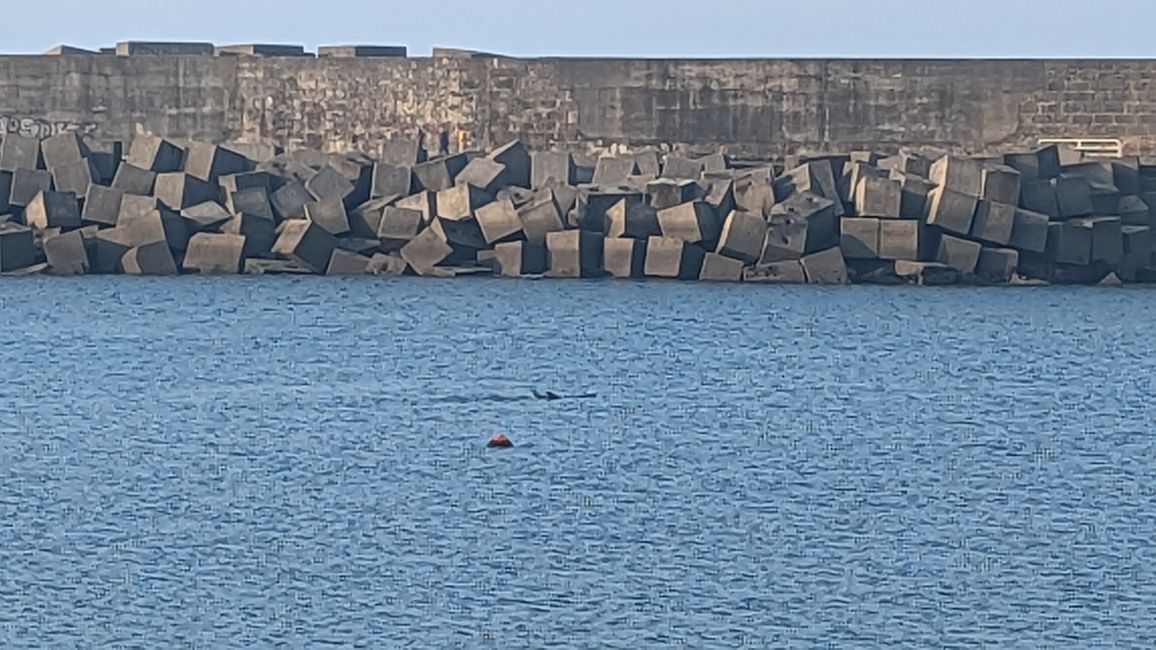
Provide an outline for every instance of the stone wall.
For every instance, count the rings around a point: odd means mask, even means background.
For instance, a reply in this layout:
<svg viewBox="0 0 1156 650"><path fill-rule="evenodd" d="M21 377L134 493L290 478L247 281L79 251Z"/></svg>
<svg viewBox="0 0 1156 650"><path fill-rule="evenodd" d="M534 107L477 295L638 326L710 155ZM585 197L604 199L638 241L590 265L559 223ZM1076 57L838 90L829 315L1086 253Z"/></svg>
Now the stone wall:
<svg viewBox="0 0 1156 650"><path fill-rule="evenodd" d="M42 137L72 129L103 139L127 139L138 130L176 137L375 153L391 138L445 125L467 129L481 149L517 137L533 147L597 148L654 145L700 154L724 148L734 155L759 157L868 148L886 151L905 145L933 144L977 152L1034 146L1041 137L1121 137L1130 155L1156 155L1156 61L974 60L645 60L457 58L366 59L161 57L91 56L0 56L0 126L6 131Z"/></svg>

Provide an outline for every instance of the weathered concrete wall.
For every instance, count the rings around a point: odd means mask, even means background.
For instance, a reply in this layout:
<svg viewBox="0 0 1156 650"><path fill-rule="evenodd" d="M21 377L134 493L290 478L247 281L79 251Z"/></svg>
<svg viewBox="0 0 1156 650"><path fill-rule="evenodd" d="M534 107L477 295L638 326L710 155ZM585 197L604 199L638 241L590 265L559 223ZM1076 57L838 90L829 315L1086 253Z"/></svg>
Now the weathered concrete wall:
<svg viewBox="0 0 1156 650"><path fill-rule="evenodd" d="M468 130L479 148L519 136L534 148L561 145L657 145L709 153L724 145L732 154L764 156L928 144L959 147L974 152L1035 145L1040 137L1111 137L1124 139L1129 154L1156 154L1156 61L761 60L427 59L256 59L200 57L0 56L0 128L41 137L63 130L79 130L103 139L127 139L138 129L172 137L255 142L341 151L377 151L390 137L444 124Z"/></svg>

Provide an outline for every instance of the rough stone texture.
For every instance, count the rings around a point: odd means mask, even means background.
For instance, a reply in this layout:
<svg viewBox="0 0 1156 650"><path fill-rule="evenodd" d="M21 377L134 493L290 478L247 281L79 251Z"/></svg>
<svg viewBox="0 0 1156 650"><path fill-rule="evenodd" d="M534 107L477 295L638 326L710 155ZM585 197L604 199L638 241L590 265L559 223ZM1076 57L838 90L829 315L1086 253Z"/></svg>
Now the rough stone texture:
<svg viewBox="0 0 1156 650"><path fill-rule="evenodd" d="M239 274L243 267L245 240L244 235L197 233L190 238L182 266L184 271L205 274Z"/></svg>
<svg viewBox="0 0 1156 650"><path fill-rule="evenodd" d="M647 242L639 239L607 237L604 241L603 263L605 271L613 277L623 279L639 278L643 276L644 270Z"/></svg>

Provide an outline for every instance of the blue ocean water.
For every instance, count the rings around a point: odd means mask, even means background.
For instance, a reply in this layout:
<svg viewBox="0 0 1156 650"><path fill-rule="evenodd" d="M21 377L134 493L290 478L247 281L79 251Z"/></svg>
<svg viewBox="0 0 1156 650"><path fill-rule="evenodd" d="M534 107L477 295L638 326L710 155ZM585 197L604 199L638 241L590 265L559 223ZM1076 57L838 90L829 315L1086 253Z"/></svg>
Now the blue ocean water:
<svg viewBox="0 0 1156 650"><path fill-rule="evenodd" d="M7 648L308 647L457 648L1155 647L1156 640L1156 455L1153 444L1156 300L1144 289L783 287L704 284L400 279L107 277L0 281L0 646ZM597 399L549 402L532 399L532 389L598 394ZM485 450L485 442L500 430L516 441L513 451Z"/></svg>

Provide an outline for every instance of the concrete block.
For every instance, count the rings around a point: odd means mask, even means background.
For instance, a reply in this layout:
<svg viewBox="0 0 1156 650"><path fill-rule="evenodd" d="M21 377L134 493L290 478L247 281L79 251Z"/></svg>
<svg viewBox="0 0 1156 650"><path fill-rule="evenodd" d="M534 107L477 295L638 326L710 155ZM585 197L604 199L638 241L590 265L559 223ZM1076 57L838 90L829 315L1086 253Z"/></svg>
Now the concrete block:
<svg viewBox="0 0 1156 650"><path fill-rule="evenodd" d="M436 192L428 191L423 190L411 196L400 199L394 203L396 207L415 210L421 213L424 222L430 223L437 217L437 196Z"/></svg>
<svg viewBox="0 0 1156 650"><path fill-rule="evenodd" d="M275 222L277 218L272 206L269 195L265 187L252 187L235 191L227 194L227 208L231 213L236 215L243 214L264 219Z"/></svg>
<svg viewBox="0 0 1156 650"><path fill-rule="evenodd" d="M214 55L220 57L238 56L243 57L310 57L303 46L295 45L269 44L232 44L215 46Z"/></svg>
<svg viewBox="0 0 1156 650"><path fill-rule="evenodd" d="M705 202L691 202L657 212L658 223L664 238L679 239L690 244L702 244L707 248L713 248L718 240L720 229L714 208Z"/></svg>
<svg viewBox="0 0 1156 650"><path fill-rule="evenodd" d="M314 273L311 270L295 262L287 260L261 259L247 259L245 263L244 272L247 275L302 275Z"/></svg>
<svg viewBox="0 0 1156 650"><path fill-rule="evenodd" d="M982 244L950 235L944 233L940 238L937 261L966 274L974 273L977 266L982 249Z"/></svg>
<svg viewBox="0 0 1156 650"><path fill-rule="evenodd" d="M1114 175L1111 163L1106 161L1083 161L1077 163L1064 165L1062 169L1062 175L1082 177L1086 179L1092 188L1093 192L1112 191L1118 191L1114 181Z"/></svg>
<svg viewBox="0 0 1156 650"><path fill-rule="evenodd" d="M131 275L168 276L178 275L176 263L171 250L162 240L130 248L124 254L117 266L125 273Z"/></svg>
<svg viewBox="0 0 1156 650"><path fill-rule="evenodd" d="M105 143L86 140L85 145L89 150L88 159L92 165L94 172L94 181L107 186L111 184L118 168L122 161L122 143L118 142Z"/></svg>
<svg viewBox="0 0 1156 650"><path fill-rule="evenodd" d="M841 237L840 246L846 259L865 260L880 259L880 219L874 218L864 218L842 217L841 222Z"/></svg>
<svg viewBox="0 0 1156 650"><path fill-rule="evenodd" d="M215 49L213 43L195 42L158 42L127 41L116 43L115 54L120 57L141 56L213 56Z"/></svg>
<svg viewBox="0 0 1156 650"><path fill-rule="evenodd" d="M1046 254L1048 261L1059 264L1086 266L1091 263L1093 232L1092 226L1074 221L1049 224Z"/></svg>
<svg viewBox="0 0 1156 650"><path fill-rule="evenodd" d="M928 228L919 221L905 220L879 220L879 258L886 260L925 261L935 256L935 252L931 247L934 239Z"/></svg>
<svg viewBox="0 0 1156 650"><path fill-rule="evenodd" d="M400 137L389 140L383 149L381 162L388 165L410 168L415 165L427 161L427 154L419 138L410 138Z"/></svg>
<svg viewBox="0 0 1156 650"><path fill-rule="evenodd" d="M222 176L244 173L253 168L254 164L241 154L225 147L203 142L194 142L189 143L184 168L185 172L197 179L208 183L217 184Z"/></svg>
<svg viewBox="0 0 1156 650"><path fill-rule="evenodd" d="M126 194L148 196L153 194L157 176L156 173L136 166L128 162L124 162L118 168L112 183L111 187L119 190Z"/></svg>
<svg viewBox="0 0 1156 650"><path fill-rule="evenodd" d="M899 260L895 262L895 274L921 286L938 286L955 284L959 282L961 278L958 270L942 263Z"/></svg>
<svg viewBox="0 0 1156 650"><path fill-rule="evenodd" d="M83 159L74 163L63 164L55 167L51 171L56 191L70 192L82 197L87 195L88 189L93 183L96 175L90 162Z"/></svg>
<svg viewBox="0 0 1156 650"><path fill-rule="evenodd" d="M351 210L347 210L351 236L355 237L372 239L377 238L380 229L384 208L392 206L396 199L384 198L376 198L365 202Z"/></svg>
<svg viewBox="0 0 1156 650"><path fill-rule="evenodd" d="M187 247L189 236L187 224L178 214L161 207L139 215L125 213L122 205L122 214L115 229L121 233L122 241L127 247L138 246L155 242L163 242L174 251L184 251Z"/></svg>
<svg viewBox="0 0 1156 650"><path fill-rule="evenodd" d="M183 271L204 274L239 274L243 268L245 236L235 234L212 234L203 232L192 235L182 265Z"/></svg>
<svg viewBox="0 0 1156 650"><path fill-rule="evenodd" d="M854 203L856 214L863 217L876 217L899 218L901 214L903 192L902 185L897 181L881 177L869 175L859 179L855 189Z"/></svg>
<svg viewBox="0 0 1156 650"><path fill-rule="evenodd" d="M122 195L120 214L119 212L118 223L123 220L141 217L164 206L159 200L152 196Z"/></svg>
<svg viewBox="0 0 1156 650"><path fill-rule="evenodd" d="M55 275L81 275L89 272L90 264L85 238L79 230L44 239L43 247L51 273Z"/></svg>
<svg viewBox="0 0 1156 650"><path fill-rule="evenodd" d="M545 273L548 268L548 257L546 247L542 244L527 242L517 241L497 244L494 249L497 266L497 272L506 277L519 277L525 275L539 275Z"/></svg>
<svg viewBox="0 0 1156 650"><path fill-rule="evenodd" d="M829 249L808 255L803 257L800 261L809 284L848 284L850 280L848 270L842 252L838 246Z"/></svg>
<svg viewBox="0 0 1156 650"><path fill-rule="evenodd" d="M94 236L88 238L88 246L90 265L90 273L99 274L125 273L122 261L124 256L131 248L124 240L124 232L118 228L107 228L97 231Z"/></svg>
<svg viewBox="0 0 1156 650"><path fill-rule="evenodd" d="M735 209L736 205L734 194L734 180L729 178L707 180L706 195L703 201L713 208L716 219L720 222Z"/></svg>
<svg viewBox="0 0 1156 650"><path fill-rule="evenodd" d="M742 282L744 267L744 262L715 253L705 253L698 280L709 282Z"/></svg>
<svg viewBox="0 0 1156 650"><path fill-rule="evenodd" d="M12 223L0 223L0 272L6 273L31 266L37 262L37 257L33 233L31 229L21 225Z"/></svg>
<svg viewBox="0 0 1156 650"><path fill-rule="evenodd" d="M1115 214L1120 215L1123 225L1148 226L1152 223L1150 206L1140 196L1127 195L1120 197Z"/></svg>
<svg viewBox="0 0 1156 650"><path fill-rule="evenodd" d="M636 197L623 197L606 210L604 232L607 237L618 238L632 238L644 240L652 236L657 236L662 234L658 216L658 210Z"/></svg>
<svg viewBox="0 0 1156 650"><path fill-rule="evenodd" d="M1119 217L1097 217L1081 221L1090 222L1093 233L1092 254L1091 258L1092 262L1103 262L1111 266L1118 264L1124 256L1124 247L1121 221Z"/></svg>
<svg viewBox="0 0 1156 650"><path fill-rule="evenodd" d="M929 179L939 187L969 197L977 199L983 195L983 163L979 160L948 155L937 160L932 165Z"/></svg>
<svg viewBox="0 0 1156 650"><path fill-rule="evenodd" d="M343 201L354 192L354 184L332 166L326 165L307 180L304 185L315 201L324 201L328 199Z"/></svg>
<svg viewBox="0 0 1156 650"><path fill-rule="evenodd" d="M272 250L278 237L275 222L269 219L244 213L240 213L233 216L221 226L222 232L226 234L244 236L243 257L248 258L268 258L273 256Z"/></svg>
<svg viewBox="0 0 1156 650"><path fill-rule="evenodd" d="M409 267L403 258L397 254L390 254L378 253L371 257L369 263L366 268L366 273L377 276L381 276L394 277L403 275Z"/></svg>
<svg viewBox="0 0 1156 650"><path fill-rule="evenodd" d="M904 175L900 173L883 169L864 163L851 161L845 168L844 174L837 178L840 196L844 204L853 210L855 203L855 191L861 181L866 177L881 179L888 179L892 173L897 175L896 181Z"/></svg>
<svg viewBox="0 0 1156 650"><path fill-rule="evenodd" d="M606 272L615 278L626 279L643 277L646 251L646 241L637 239L606 237L603 242L603 264Z"/></svg>
<svg viewBox="0 0 1156 650"><path fill-rule="evenodd" d="M684 179L696 180L700 178L703 171L703 161L699 160L691 159L669 153L665 158L662 168L661 174L663 178L678 180L686 180Z"/></svg>
<svg viewBox="0 0 1156 650"><path fill-rule="evenodd" d="M645 190L649 198L650 205L657 210L665 209L703 198L704 194L697 182L689 180L676 181L671 179L662 178L648 184Z"/></svg>
<svg viewBox="0 0 1156 650"><path fill-rule="evenodd" d="M636 161L632 158L604 156L599 158L595 171L593 182L598 185L611 186L621 184L630 176L640 173Z"/></svg>
<svg viewBox="0 0 1156 650"><path fill-rule="evenodd" d="M348 238L338 238L338 247L343 250L367 256L367 257L379 252L383 252L380 240L373 238L346 237Z"/></svg>
<svg viewBox="0 0 1156 650"><path fill-rule="evenodd" d="M734 191L735 205L737 209L760 216L765 219L770 217L775 204L775 198L773 188L770 184L751 179L736 181Z"/></svg>
<svg viewBox="0 0 1156 650"><path fill-rule="evenodd" d="M517 210L509 199L495 201L477 209L475 213L475 218L478 223L486 243L490 245L501 242L523 238L523 226Z"/></svg>
<svg viewBox="0 0 1156 650"><path fill-rule="evenodd" d="M412 169L417 183L422 189L439 192L453 187L457 177L469 162L469 157L460 154L438 158L414 165Z"/></svg>
<svg viewBox="0 0 1156 650"><path fill-rule="evenodd" d="M20 168L36 170L40 165L40 141L34 137L28 137L9 132L3 135L3 139L0 143L0 171L15 172Z"/></svg>
<svg viewBox="0 0 1156 650"><path fill-rule="evenodd" d="M323 200L309 202L305 206L306 219L317 225L330 234L336 236L342 236L350 233L350 225L344 202L340 196L333 196Z"/></svg>
<svg viewBox="0 0 1156 650"><path fill-rule="evenodd" d="M969 235L979 201L974 196L961 193L942 187L938 187L929 193L928 200L928 209L926 222L930 225L935 225L946 231L963 235Z"/></svg>
<svg viewBox="0 0 1156 650"><path fill-rule="evenodd" d="M800 261L796 260L791 260L762 265L762 264L747 268L744 272L743 281L750 283L793 284L803 284L807 281L804 269Z"/></svg>
<svg viewBox="0 0 1156 650"><path fill-rule="evenodd" d="M1019 263L1019 252L1014 249L983 247L976 269L975 274L981 279L988 282L1003 283L1008 283L1015 277Z"/></svg>
<svg viewBox="0 0 1156 650"><path fill-rule="evenodd" d="M1002 165L985 166L982 173L982 191L981 198L990 201L1011 205L1018 205L1021 193L1021 174L1013 168Z"/></svg>
<svg viewBox="0 0 1156 650"><path fill-rule="evenodd" d="M578 218L577 223L572 225L583 230L605 234L605 229L607 225L607 212L621 200L625 198L628 202L639 203L645 202L642 193L626 189L582 188L579 192L576 201L576 207L572 214Z"/></svg>
<svg viewBox="0 0 1156 650"><path fill-rule="evenodd" d="M371 194L371 198L390 197L401 197L410 196L417 188L415 184L411 167L407 166L399 166L382 163L377 163L374 167Z"/></svg>
<svg viewBox="0 0 1156 650"><path fill-rule="evenodd" d="M892 171L890 178L899 182L901 186L901 198L900 217L907 219L924 219L927 214L928 197L935 188L935 184L926 179Z"/></svg>
<svg viewBox="0 0 1156 650"><path fill-rule="evenodd" d="M729 156L720 153L709 155L699 159L702 165L703 173L723 172L732 168L732 161Z"/></svg>
<svg viewBox="0 0 1156 650"><path fill-rule="evenodd" d="M660 176L662 167L660 159L660 152L653 150L647 150L645 151L636 152L630 156L635 162L639 174L645 176L652 176L656 178Z"/></svg>
<svg viewBox="0 0 1156 650"><path fill-rule="evenodd" d="M1047 249L1049 220L1047 215L1042 214L1024 209L1016 209L1013 227L1009 245L1019 250L1043 254Z"/></svg>
<svg viewBox="0 0 1156 650"><path fill-rule="evenodd" d="M0 171L0 215L8 215L12 207L10 204L13 178L13 173L4 171Z"/></svg>
<svg viewBox="0 0 1156 650"><path fill-rule="evenodd" d="M88 147L77 132L65 132L50 137L40 142L41 155L46 168L52 170L62 166L75 164L87 159L90 154ZM32 165L21 165L32 168L36 167L35 160L31 160ZM22 156L24 162L29 162L32 156Z"/></svg>
<svg viewBox="0 0 1156 650"><path fill-rule="evenodd" d="M1134 277L1136 271L1153 268L1153 248L1150 226L1130 226L1126 225L1121 227L1124 249L1124 254L1120 264L1122 270L1130 277Z"/></svg>
<svg viewBox="0 0 1156 650"><path fill-rule="evenodd" d="M705 250L687 243L683 240L664 237L652 237L647 240L647 246L644 267L644 276L649 277L688 280L695 280L699 277L705 258Z"/></svg>
<svg viewBox="0 0 1156 650"><path fill-rule="evenodd" d="M428 228L421 233L401 249L401 257L420 275L431 275L434 267L452 254L454 249L432 228Z"/></svg>
<svg viewBox="0 0 1156 650"><path fill-rule="evenodd" d="M137 134L132 140L128 154L125 159L126 162L142 170L151 171L159 174L181 172L185 156L185 149L168 140L154 135Z"/></svg>
<svg viewBox="0 0 1156 650"><path fill-rule="evenodd" d="M1058 146L1051 145L1033 152L1023 153L1012 153L1004 156L1005 164L1020 172L1024 180L1042 180L1046 181L1054 178L1061 173L1060 157Z"/></svg>
<svg viewBox="0 0 1156 650"><path fill-rule="evenodd" d="M290 219L305 219L305 205L315 199L301 182L291 181L274 191L270 199L273 210L279 222Z"/></svg>
<svg viewBox="0 0 1156 650"><path fill-rule="evenodd" d="M975 213L970 234L974 238L986 242L1005 246L1010 244L1015 224L1017 208L1012 205L986 200L980 201Z"/></svg>
<svg viewBox="0 0 1156 650"><path fill-rule="evenodd" d="M209 232L216 231L232 218L231 213L215 201L207 201L180 211L180 216L186 220L190 232Z"/></svg>
<svg viewBox="0 0 1156 650"><path fill-rule="evenodd" d="M768 233L759 263L763 265L781 261L797 260L805 255L818 252L839 244L840 237L839 218L835 216L835 202L809 193L794 194L775 206L768 224Z"/></svg>
<svg viewBox="0 0 1156 650"><path fill-rule="evenodd" d="M338 248L334 250L325 275L334 276L355 276L368 274L371 258L366 256Z"/></svg>
<svg viewBox="0 0 1156 650"><path fill-rule="evenodd" d="M724 223L719 238L717 250L719 254L738 260L743 263L752 264L760 259L766 242L768 226L766 220L760 215L737 211L731 211Z"/></svg>
<svg viewBox="0 0 1156 650"><path fill-rule="evenodd" d="M1091 186L1086 178L1067 174L1062 174L1052 181L1058 208L1059 218L1068 219L1090 215L1094 210Z"/></svg>
<svg viewBox="0 0 1156 650"><path fill-rule="evenodd" d="M76 195L70 192L43 191L38 193L26 207L24 215L26 224L34 229L42 231L51 228L72 229L81 227L80 210Z"/></svg>
<svg viewBox="0 0 1156 650"><path fill-rule="evenodd" d="M512 186L524 188L531 188L533 162L531 155L523 143L516 140L498 147L487 156L489 160L503 166L504 171L494 192L501 187ZM569 177L556 179L563 183L569 183Z"/></svg>
<svg viewBox="0 0 1156 650"><path fill-rule="evenodd" d="M532 171L531 186L535 188L545 187L551 179L563 184L572 185L577 182L576 166L572 155L568 152L536 152L531 153L531 167Z"/></svg>
<svg viewBox="0 0 1156 650"><path fill-rule="evenodd" d="M455 221L461 221L473 219L477 209L493 201L492 195L479 188L468 185L460 185L437 192L436 197L436 215L444 220Z"/></svg>
<svg viewBox="0 0 1156 650"><path fill-rule="evenodd" d="M407 58L407 48L403 46L359 45L338 45L336 46L320 46L317 50L317 58Z"/></svg>
<svg viewBox="0 0 1156 650"><path fill-rule="evenodd" d="M524 233L527 241L534 242L544 245L548 234L552 232L561 231L565 229L561 214L552 194L546 198L536 201L519 210L519 217L522 222Z"/></svg>
<svg viewBox="0 0 1156 650"><path fill-rule="evenodd" d="M548 233L546 239L549 268L545 275L555 278L594 278L603 275L603 237L595 233L575 230Z"/></svg>
<svg viewBox="0 0 1156 650"><path fill-rule="evenodd" d="M1101 215L1118 216L1117 212L1121 198L1121 194L1116 191L1098 191L1094 190L1092 194L1092 201L1093 209L1092 214L1097 215Z"/></svg>
<svg viewBox="0 0 1156 650"><path fill-rule="evenodd" d="M1136 195L1142 191L1142 186L1138 159L1134 158L1125 158L1127 159L1112 160L1110 164L1113 176L1113 183L1122 195Z"/></svg>
<svg viewBox="0 0 1156 650"><path fill-rule="evenodd" d="M417 237L421 232L425 224L424 218L420 211L406 208L401 208L394 206L388 206L383 209L378 230L377 236L387 248L399 250L403 246Z"/></svg>
<svg viewBox="0 0 1156 650"><path fill-rule="evenodd" d="M832 203L835 217L842 217L845 213L844 206L840 197L832 167L829 161L824 160L805 163L789 171L786 175L775 180L774 188L776 201L782 203L793 195L807 193L830 200Z"/></svg>
<svg viewBox="0 0 1156 650"><path fill-rule="evenodd" d="M246 190L259 188L264 189L269 196L279 185L273 184L273 177L266 171L253 171L236 174L232 174L221 176L218 182L223 194L226 199L234 193Z"/></svg>
<svg viewBox="0 0 1156 650"><path fill-rule="evenodd" d="M929 179L932 173L933 160L920 152L909 149L902 149L896 157L894 169L906 175L910 175L925 179Z"/></svg>
<svg viewBox="0 0 1156 650"><path fill-rule="evenodd" d="M1043 214L1052 219L1058 219L1060 214L1055 187L1050 180L1031 181L1025 180L1021 183L1020 207L1036 213Z"/></svg>
<svg viewBox="0 0 1156 650"><path fill-rule="evenodd" d="M8 201L10 206L23 207L29 205L39 193L53 190L52 176L49 171L20 168L12 172L12 183Z"/></svg>
<svg viewBox="0 0 1156 650"><path fill-rule="evenodd" d="M203 181L185 173L177 172L157 174L154 195L172 210L180 210L209 201L216 201L219 197L219 189L217 185Z"/></svg>
<svg viewBox="0 0 1156 650"><path fill-rule="evenodd" d="M279 235L271 251L297 263L315 273L325 273L334 249L338 248L338 242L336 238L314 222L307 220L290 220L281 224Z"/></svg>

